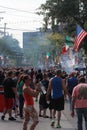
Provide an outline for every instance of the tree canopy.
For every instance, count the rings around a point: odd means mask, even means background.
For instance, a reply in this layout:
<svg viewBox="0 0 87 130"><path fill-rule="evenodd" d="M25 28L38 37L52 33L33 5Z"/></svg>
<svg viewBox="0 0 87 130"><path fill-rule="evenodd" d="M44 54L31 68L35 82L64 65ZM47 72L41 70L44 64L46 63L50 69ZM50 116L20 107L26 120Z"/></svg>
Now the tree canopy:
<svg viewBox="0 0 87 130"><path fill-rule="evenodd" d="M48 24L49 22L49 20L52 28L53 30L54 25L59 23L60 22L65 22L69 23L73 21L74 22L80 24L84 29L84 26L87 20L87 1L85 0L71 0L73 1L67 0L47 0L45 4L40 4L42 5L38 8L38 12L36 12L40 15L43 15L44 17L45 26L49 25ZM44 27L46 28L48 27Z"/></svg>
<svg viewBox="0 0 87 130"><path fill-rule="evenodd" d="M58 27L60 26L60 22L61 23L61 27L63 30L61 32L62 35L64 36L63 33L67 33L65 34L68 35L72 37L75 37L76 25L77 24L79 24L83 29L87 30L87 1L85 0L70 0L72 1L68 0L46 0L46 2L40 6L37 10L37 14L39 15L43 15L43 19L44 23L43 29L44 27L46 31L48 27L50 24L53 33L57 33L56 32L60 33L59 31L60 31ZM87 48L85 44L83 45L86 51L86 47ZM86 40L83 41L86 42ZM59 42L60 41L56 42L59 43Z"/></svg>

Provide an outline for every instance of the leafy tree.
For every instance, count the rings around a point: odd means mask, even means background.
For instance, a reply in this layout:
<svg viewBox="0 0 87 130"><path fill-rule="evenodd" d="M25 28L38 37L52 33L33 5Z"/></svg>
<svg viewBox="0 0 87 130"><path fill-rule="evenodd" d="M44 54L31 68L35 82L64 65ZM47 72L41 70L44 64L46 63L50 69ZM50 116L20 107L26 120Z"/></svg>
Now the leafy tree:
<svg viewBox="0 0 87 130"><path fill-rule="evenodd" d="M23 55L23 51L22 50L19 46L19 42L15 39L14 39L10 36L6 36L0 39L0 55L1 53L4 57L4 58L8 56L10 59L14 59L16 61L16 65L17 65L18 57L22 56Z"/></svg>
<svg viewBox="0 0 87 130"><path fill-rule="evenodd" d="M48 17L48 20L52 20L51 21L52 30L55 24L55 20L57 25L60 22L65 22L70 23L72 18L74 23L75 22L79 24L83 27L84 27L84 25L87 20L87 1L85 0L72 0L74 1L66 0L47 0L46 3L41 5L40 8L37 9L41 11L37 14L42 15L45 17Z"/></svg>
<svg viewBox="0 0 87 130"><path fill-rule="evenodd" d="M63 34L54 33L56 34L51 34L50 33L49 38L51 42L51 46L53 46L51 52L52 50L54 55L55 53L54 58L56 55L60 55L61 53L61 49L63 45L64 47L65 38Z"/></svg>
<svg viewBox="0 0 87 130"><path fill-rule="evenodd" d="M68 0L46 0L46 3L41 5L38 9L39 15L43 15L44 18L48 20L46 21L44 21L46 26L45 30L46 28L47 30L48 25L51 24L51 26L52 32L56 32L57 29L58 31L58 27L59 23L63 24L67 24L66 25L63 29L63 32L67 32L65 33L68 34L73 37L75 36L76 24L78 24L83 28L87 30L87 0L70 0L72 1ZM81 46L85 48L86 51L86 44L85 46ZM85 45L86 43L86 40L84 40ZM47 22L48 24L45 23Z"/></svg>

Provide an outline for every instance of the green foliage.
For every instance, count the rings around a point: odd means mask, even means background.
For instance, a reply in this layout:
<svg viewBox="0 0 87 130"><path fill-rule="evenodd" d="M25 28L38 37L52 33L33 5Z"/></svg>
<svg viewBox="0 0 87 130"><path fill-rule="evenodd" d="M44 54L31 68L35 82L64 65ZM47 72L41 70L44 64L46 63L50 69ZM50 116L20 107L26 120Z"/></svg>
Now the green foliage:
<svg viewBox="0 0 87 130"><path fill-rule="evenodd" d="M53 57L56 57L56 55L60 55L61 53L61 49L65 42L65 38L64 34L56 33L55 34L51 33L48 38L49 38L49 39L51 42L51 50L50 48L51 53L55 56Z"/></svg>
<svg viewBox="0 0 87 130"><path fill-rule="evenodd" d="M15 39L14 39L10 36L6 36L0 39L0 54L1 54L5 57L9 57L11 61L11 58L14 62L13 63L17 62L17 57L23 55L22 49L19 47L19 42Z"/></svg>
<svg viewBox="0 0 87 130"><path fill-rule="evenodd" d="M45 31L47 30L49 23L50 23L52 31L53 33L54 31L54 33L58 31L58 24L61 23L67 24L66 27L63 28L63 32L72 37L75 37L76 25L77 24L78 24L83 28L87 30L87 0L47 0L46 3L41 5L38 9L39 15L43 15L44 19L46 19L48 20L43 22L45 22L44 26L45 24ZM57 43L57 44L61 44L61 40L56 39L54 35L54 37L53 40L51 36L51 38L52 44ZM85 44L84 49L86 46Z"/></svg>
<svg viewBox="0 0 87 130"><path fill-rule="evenodd" d="M57 33L53 34L53 33L49 35L49 39L53 42L54 45L55 43L56 47L64 44L64 38L63 34Z"/></svg>
<svg viewBox="0 0 87 130"><path fill-rule="evenodd" d="M71 0L73 1L67 0L47 0L46 3L41 5L38 9L39 16L40 15L44 15L42 16L47 17L49 23L49 19L50 20L52 21L50 22L53 28L54 25L55 27L55 23L52 22L56 20L57 23L56 24L59 22L66 22L70 23L72 18L74 23L75 22L79 24L83 27L84 27L84 25L87 20L87 1L85 0Z"/></svg>

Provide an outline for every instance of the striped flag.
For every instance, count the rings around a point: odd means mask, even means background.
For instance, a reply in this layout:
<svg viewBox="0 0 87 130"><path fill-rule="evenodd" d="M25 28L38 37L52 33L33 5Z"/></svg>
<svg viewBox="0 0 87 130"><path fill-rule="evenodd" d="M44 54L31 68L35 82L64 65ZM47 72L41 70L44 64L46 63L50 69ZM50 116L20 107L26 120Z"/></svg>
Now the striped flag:
<svg viewBox="0 0 87 130"><path fill-rule="evenodd" d="M87 32L84 31L86 30L84 30L78 25L77 24L76 31L76 35L73 48L75 50L73 51L78 51L78 49L82 41L85 37L86 35L87 37Z"/></svg>

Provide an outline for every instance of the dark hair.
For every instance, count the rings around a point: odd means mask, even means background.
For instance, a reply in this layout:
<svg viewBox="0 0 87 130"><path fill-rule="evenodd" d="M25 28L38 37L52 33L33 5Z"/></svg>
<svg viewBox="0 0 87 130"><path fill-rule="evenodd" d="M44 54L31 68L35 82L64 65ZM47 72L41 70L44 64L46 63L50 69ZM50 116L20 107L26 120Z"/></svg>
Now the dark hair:
<svg viewBox="0 0 87 130"><path fill-rule="evenodd" d="M28 75L24 75L23 80L24 83L25 81L26 80L30 77Z"/></svg>
<svg viewBox="0 0 87 130"><path fill-rule="evenodd" d="M85 78L84 77L80 77L79 79L79 83L85 83Z"/></svg>
<svg viewBox="0 0 87 130"><path fill-rule="evenodd" d="M56 75L61 75L61 70L59 69L57 70L56 71Z"/></svg>
<svg viewBox="0 0 87 130"><path fill-rule="evenodd" d="M40 70L39 68L38 73L41 73L41 69Z"/></svg>
<svg viewBox="0 0 87 130"><path fill-rule="evenodd" d="M18 83L20 83L21 80L22 82L24 75L25 74L21 74L18 79Z"/></svg>
<svg viewBox="0 0 87 130"><path fill-rule="evenodd" d="M21 73L18 71L17 71L15 72L15 76L17 76Z"/></svg>
<svg viewBox="0 0 87 130"><path fill-rule="evenodd" d="M7 76L10 76L14 73L12 71L8 71Z"/></svg>
<svg viewBox="0 0 87 130"><path fill-rule="evenodd" d="M26 82L24 81L28 79L31 80L31 77L28 75L24 75L23 80L24 84Z"/></svg>

